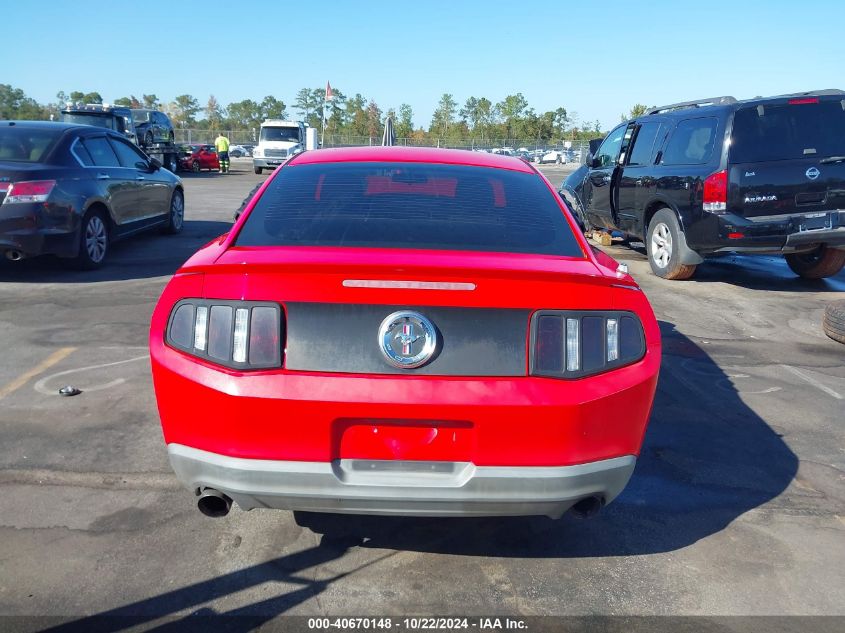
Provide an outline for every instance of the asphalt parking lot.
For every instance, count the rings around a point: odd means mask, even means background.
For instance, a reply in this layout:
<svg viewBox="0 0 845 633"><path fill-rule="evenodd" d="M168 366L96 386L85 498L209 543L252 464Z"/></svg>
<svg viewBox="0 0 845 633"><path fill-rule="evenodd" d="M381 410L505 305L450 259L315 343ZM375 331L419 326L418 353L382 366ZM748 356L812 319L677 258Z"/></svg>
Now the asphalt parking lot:
<svg viewBox="0 0 845 633"><path fill-rule="evenodd" d="M629 267L653 303L664 336L664 357L655 408L635 475L621 498L592 520L496 519L378 521L362 542L324 539L295 525L289 512L254 510L215 520L202 516L170 471L160 431L146 351L148 326L154 303L171 274L195 249L228 229L234 209L262 177L253 174L249 159L235 159L232 174L185 175L187 225L180 236L145 235L116 245L104 269L91 273L71 271L58 259L0 264L0 485L0 613L11 615L137 615L150 620L193 613L298 614L686 614L845 614L845 347L824 337L819 322L826 302L845 296L845 273L820 283L798 280L777 257L725 257L702 266L692 281L668 282L652 275L642 249L618 244L605 249ZM75 384L83 393L67 399L56 394L61 385ZM542 168L557 185L567 167Z"/></svg>

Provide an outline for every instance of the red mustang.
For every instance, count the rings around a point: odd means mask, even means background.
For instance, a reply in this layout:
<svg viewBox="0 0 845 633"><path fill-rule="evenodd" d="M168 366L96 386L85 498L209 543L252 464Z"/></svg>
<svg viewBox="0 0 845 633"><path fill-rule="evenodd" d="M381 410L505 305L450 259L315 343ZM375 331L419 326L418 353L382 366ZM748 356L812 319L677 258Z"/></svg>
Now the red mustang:
<svg viewBox="0 0 845 633"><path fill-rule="evenodd" d="M588 515L620 494L632 474L652 406L662 351L658 326L647 299L622 265L587 244L553 187L531 164L513 158L463 151L387 147L312 151L293 157L260 188L230 232L202 248L173 276L153 314L150 339L154 383L170 461L180 480L196 494L200 511L213 517L227 514L234 499L242 509L265 507L318 512L444 516L471 515L561 515L570 508Z"/></svg>

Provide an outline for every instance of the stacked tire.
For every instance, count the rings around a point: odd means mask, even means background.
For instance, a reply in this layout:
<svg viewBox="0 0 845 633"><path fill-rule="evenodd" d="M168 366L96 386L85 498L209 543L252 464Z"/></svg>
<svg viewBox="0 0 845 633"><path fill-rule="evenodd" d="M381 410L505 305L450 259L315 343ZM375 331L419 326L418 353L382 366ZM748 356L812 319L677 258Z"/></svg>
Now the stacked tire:
<svg viewBox="0 0 845 633"><path fill-rule="evenodd" d="M830 304L826 307L822 323L823 330L827 336L836 341L845 344L845 301L837 301Z"/></svg>

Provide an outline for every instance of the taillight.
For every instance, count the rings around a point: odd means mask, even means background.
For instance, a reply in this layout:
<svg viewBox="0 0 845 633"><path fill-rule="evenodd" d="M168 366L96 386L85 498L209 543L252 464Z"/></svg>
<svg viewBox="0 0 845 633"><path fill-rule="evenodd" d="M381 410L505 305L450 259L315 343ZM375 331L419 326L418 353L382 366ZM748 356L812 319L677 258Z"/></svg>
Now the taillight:
<svg viewBox="0 0 845 633"><path fill-rule="evenodd" d="M818 104L820 100L816 97L809 97L807 98L800 98L790 99L788 102L789 105Z"/></svg>
<svg viewBox="0 0 845 633"><path fill-rule="evenodd" d="M250 370L282 367L283 320L281 307L274 303L217 300L185 299L175 305L168 322L166 340L170 346L213 363L236 369Z"/></svg>
<svg viewBox="0 0 845 633"><path fill-rule="evenodd" d="M39 203L46 202L49 196L56 184L56 180L43 180L41 181L24 181L12 183L8 188L2 204L25 203Z"/></svg>
<svg viewBox="0 0 845 633"><path fill-rule="evenodd" d="M574 379L615 369L640 360L645 355L645 339L640 321L632 312L592 312L544 311L534 313L531 326L531 348L530 374L541 376Z"/></svg>
<svg viewBox="0 0 845 633"><path fill-rule="evenodd" d="M703 201L703 210L709 212L725 212L727 204L727 188L728 178L726 170L713 173L704 180Z"/></svg>

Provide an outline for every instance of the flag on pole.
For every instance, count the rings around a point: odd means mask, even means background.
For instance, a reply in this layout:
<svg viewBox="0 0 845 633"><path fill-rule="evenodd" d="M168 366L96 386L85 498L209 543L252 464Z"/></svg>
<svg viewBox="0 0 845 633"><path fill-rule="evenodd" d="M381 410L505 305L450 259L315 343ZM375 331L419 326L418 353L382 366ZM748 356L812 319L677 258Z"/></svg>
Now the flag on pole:
<svg viewBox="0 0 845 633"><path fill-rule="evenodd" d="M329 101L333 99L333 94L332 89L330 85L330 82L327 81L325 97L325 101Z"/></svg>

